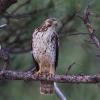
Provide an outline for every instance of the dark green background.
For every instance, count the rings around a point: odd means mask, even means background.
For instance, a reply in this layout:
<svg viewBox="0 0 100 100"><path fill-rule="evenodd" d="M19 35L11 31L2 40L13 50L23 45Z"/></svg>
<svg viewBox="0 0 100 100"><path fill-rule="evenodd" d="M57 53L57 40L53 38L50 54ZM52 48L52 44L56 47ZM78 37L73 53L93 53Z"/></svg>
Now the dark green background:
<svg viewBox="0 0 100 100"><path fill-rule="evenodd" d="M66 24L65 31L62 31L59 35L59 61L57 70L56 74L65 74L65 70L69 67L68 66L74 62L76 63L72 68L69 73L70 74L78 75L79 74L99 74L100 72L100 58L95 55L100 55L100 51L95 47L95 45L88 42L89 40L89 36L87 35L78 35L68 36L66 35L71 33L69 32L87 32L87 30L83 23L78 17L75 17L70 20L67 20ZM51 0L51 3L50 0L31 0L31 3L29 3L15 10L19 5L26 1L27 0L18 0L18 2L10 7L8 10L9 13L20 14L30 12L36 9L45 9L41 11L39 11L37 15L36 13L36 18L32 17L30 21L23 30L24 30L23 33L20 28L29 17L27 18L23 18L11 19L10 22L13 27L18 30L21 31L21 34L23 34L23 38L26 37L31 37L32 33L34 29L35 28L42 23L42 21L48 17L55 17L61 20L65 17L66 17L66 19L77 13L81 14L82 15L84 10L88 4L91 4L91 11L92 13L90 18L93 26L96 30L96 33L99 40L100 36L100 18L95 16L99 15L100 11L100 0ZM56 95L48 96L44 96L40 95L39 88L39 82L35 82L35 81L31 82L25 81L10 81L5 80L7 81L1 81L0 84L0 100L59 100L59 99ZM68 99L69 100L100 100L100 88L98 84L62 84L60 83L58 84L61 90ZM10 63L11 69L20 70L25 70L29 68L29 67L33 65L32 57L30 52L26 52L28 53L16 54L11 54L11 61ZM7 30L6 33L4 30L0 30L0 34L7 34ZM2 19L1 19L1 24L2 24L6 21ZM12 36L9 41L13 41L13 37ZM21 47L24 44L20 44Z"/></svg>

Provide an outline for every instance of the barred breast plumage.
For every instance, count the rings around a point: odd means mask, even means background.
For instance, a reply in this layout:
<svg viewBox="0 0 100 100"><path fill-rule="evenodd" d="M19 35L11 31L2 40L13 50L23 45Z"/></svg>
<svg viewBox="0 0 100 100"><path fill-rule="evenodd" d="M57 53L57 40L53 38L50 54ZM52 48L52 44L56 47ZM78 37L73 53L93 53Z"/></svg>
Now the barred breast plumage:
<svg viewBox="0 0 100 100"><path fill-rule="evenodd" d="M56 31L56 27L57 21L53 19L47 19L42 25L42 26L36 29L33 34L32 44L33 52L32 50L34 58L38 64L39 65L39 69L38 74L42 74L40 73L54 75L56 66L57 66L58 52L58 39ZM43 81L41 83L41 93L44 94L51 94L53 91L53 82L49 82Z"/></svg>

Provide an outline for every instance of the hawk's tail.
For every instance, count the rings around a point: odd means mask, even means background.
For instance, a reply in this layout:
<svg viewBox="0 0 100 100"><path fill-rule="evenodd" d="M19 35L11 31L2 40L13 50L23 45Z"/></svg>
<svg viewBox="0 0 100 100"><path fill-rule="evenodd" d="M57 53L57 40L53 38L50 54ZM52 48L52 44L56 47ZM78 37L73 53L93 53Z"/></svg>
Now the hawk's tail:
<svg viewBox="0 0 100 100"><path fill-rule="evenodd" d="M54 82L46 81L41 81L40 89L40 93L46 95L48 95L53 94L54 90Z"/></svg>

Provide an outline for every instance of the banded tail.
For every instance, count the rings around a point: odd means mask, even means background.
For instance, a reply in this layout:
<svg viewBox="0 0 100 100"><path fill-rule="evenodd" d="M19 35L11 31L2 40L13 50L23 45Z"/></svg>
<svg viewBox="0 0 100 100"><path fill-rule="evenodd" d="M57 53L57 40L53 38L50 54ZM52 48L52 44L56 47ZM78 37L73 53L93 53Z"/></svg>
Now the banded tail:
<svg viewBox="0 0 100 100"><path fill-rule="evenodd" d="M40 93L46 95L50 95L54 93L54 82L46 81L41 81L40 89Z"/></svg>

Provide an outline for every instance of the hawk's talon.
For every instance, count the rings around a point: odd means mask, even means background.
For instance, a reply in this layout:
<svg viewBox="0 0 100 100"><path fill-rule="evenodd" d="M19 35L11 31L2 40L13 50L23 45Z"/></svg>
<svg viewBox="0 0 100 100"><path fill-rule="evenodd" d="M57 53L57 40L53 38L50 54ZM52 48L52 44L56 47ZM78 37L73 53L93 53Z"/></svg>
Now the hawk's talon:
<svg viewBox="0 0 100 100"><path fill-rule="evenodd" d="M49 75L50 79L51 78L55 75L51 73Z"/></svg>
<svg viewBox="0 0 100 100"><path fill-rule="evenodd" d="M41 70L40 70L36 72L36 75L39 75L37 76L41 75L42 71L41 73Z"/></svg>

